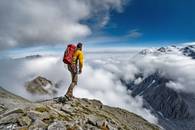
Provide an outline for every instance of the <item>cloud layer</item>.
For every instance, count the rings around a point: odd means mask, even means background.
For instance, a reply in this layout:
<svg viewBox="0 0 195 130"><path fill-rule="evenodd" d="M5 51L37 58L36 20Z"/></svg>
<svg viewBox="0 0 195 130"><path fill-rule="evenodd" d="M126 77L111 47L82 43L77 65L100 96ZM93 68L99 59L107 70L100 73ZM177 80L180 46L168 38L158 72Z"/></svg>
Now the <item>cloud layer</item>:
<svg viewBox="0 0 195 130"><path fill-rule="evenodd" d="M161 54L157 55L153 54L143 55L137 55L134 50L131 52L102 52L86 53L85 58L85 64L83 72L79 77L79 82L77 87L75 88L74 95L78 97L93 98L101 100L105 104L118 107L122 107L143 117L149 121L155 123L157 122L157 119L151 114L149 110L142 108L143 102L142 97L138 96L134 98L130 95L131 91L129 90L122 84L120 78L128 82L134 80L138 84L144 79L140 78L136 78L136 74L142 73L144 78L157 71L159 71L161 75L170 80L166 85L174 90L179 91L190 93L195 93L195 87L194 89L195 79L195 61L189 57L185 56L180 53L175 52L168 54ZM47 96L37 96L31 95L27 93L24 87L24 82L32 79L39 75L45 77L54 82L61 82L61 86L59 90L58 96L64 95L70 83L70 74L65 66L63 65L62 60L59 56L46 56L36 59L27 59L23 58L17 59L1 59L0 62L1 73L0 74L0 85L15 93L32 100L37 100L50 98Z"/></svg>
<svg viewBox="0 0 195 130"><path fill-rule="evenodd" d="M75 87L74 95L77 97L89 98L93 99L94 98L100 100L105 104L112 106L124 108L141 116L151 122L156 123L157 119L151 114L149 110L142 108L143 102L142 97L137 97L133 98L130 94L131 92L127 90L126 86L123 85L120 80L121 77L127 80L131 80L134 79L134 75L138 70L133 66L131 64L127 65L128 62L127 57L132 54L130 53L92 53L90 54L86 54L86 59L84 69L82 75L79 76L79 82L77 87ZM61 58L57 57L43 57L36 59L17 59L13 60L7 59L1 60L0 68L4 69L2 70L0 77L0 85L15 93L32 100L41 100L49 98L48 96L37 96L27 93L24 87L24 82L32 79L39 75L47 78L55 82L62 82L61 86L59 90L58 96L64 95L70 83L70 74L67 69L63 64Z"/></svg>
<svg viewBox="0 0 195 130"><path fill-rule="evenodd" d="M11 47L21 46L25 46L41 44L48 44L59 43L88 36L92 33L91 27L81 21L83 21L95 18L93 25L99 24L101 27L106 25L109 20L109 12L113 10L120 12L121 11L126 0L93 0L95 1L87 0L54 0L56 1L50 0L45 1L35 0L1 0L0 3L0 48L3 49Z"/></svg>
<svg viewBox="0 0 195 130"><path fill-rule="evenodd" d="M134 30L130 30L128 36L133 39L135 39L139 38L143 36L143 32L142 34L138 29L132 29Z"/></svg>
<svg viewBox="0 0 195 130"><path fill-rule="evenodd" d="M177 91L187 92L188 93L195 93L195 60L194 60L191 58L183 55L179 53L173 53L173 54L153 55L149 55L136 57L140 60L136 60L132 59L132 63L137 67L139 71L143 73L145 77L157 71L160 72L161 76L162 76L170 80L170 81L171 82L167 83L167 87L169 87Z"/></svg>

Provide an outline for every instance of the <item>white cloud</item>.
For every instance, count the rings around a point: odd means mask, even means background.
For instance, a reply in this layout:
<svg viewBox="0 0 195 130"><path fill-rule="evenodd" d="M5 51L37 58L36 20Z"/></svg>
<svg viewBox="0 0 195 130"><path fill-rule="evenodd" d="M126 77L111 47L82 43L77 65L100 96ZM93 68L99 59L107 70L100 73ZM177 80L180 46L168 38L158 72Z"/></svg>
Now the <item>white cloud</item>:
<svg viewBox="0 0 195 130"><path fill-rule="evenodd" d="M153 123L157 123L157 119L151 114L149 110L145 109L142 107L143 103L142 97L138 96L134 98L130 96L130 91L127 90L126 86L122 85L120 80L117 74L106 70L103 68L93 68L89 65L86 65L82 75L81 75L80 79L79 84L75 89L75 95L79 97L87 97L93 99L93 98L98 99L104 103L105 104L113 106L118 107L124 108L141 116Z"/></svg>
<svg viewBox="0 0 195 130"><path fill-rule="evenodd" d="M121 83L120 78L122 78L127 81L131 80L135 80L136 83L140 83L144 78L153 73L159 71L161 75L171 80L166 85L168 87L178 91L186 92L195 93L195 87L194 89L195 79L195 60L194 60L175 51L173 53L169 53L160 55L155 55L151 54L147 55L135 55L134 51L129 53L117 51L117 53L112 51L108 53L105 51L102 52L96 51L93 53L86 53L85 58L85 62L84 69L82 75L79 75L79 82L75 89L74 93L76 97L95 98L101 100L105 104L124 108L137 114L152 122L157 122L156 118L146 109L142 108L143 102L142 97L136 97L134 98L130 96L131 91L127 91L126 87ZM70 74L64 66L60 57L42 57L44 58L28 60L24 59L10 60L2 59L0 63L1 72L0 75L0 85L7 88L12 91L23 96L32 99L32 98L41 99L38 97L27 94L27 93L23 87L24 82L30 80L36 76L41 75L53 81L53 82L64 81L59 91L59 95L64 95L69 85L70 81ZM144 77L141 79L135 79L135 74L140 74L138 73L143 73ZM43 99L48 97L41 97Z"/></svg>
<svg viewBox="0 0 195 130"><path fill-rule="evenodd" d="M128 57L131 53L126 54L126 58L123 54L117 54L115 53L108 55L104 53L96 55L96 53L92 54L86 54L85 58L86 57L84 69L82 75L79 75L79 80L78 84L75 88L74 95L77 97L94 98L100 100L105 104L112 106L124 108L141 116L151 122L156 123L157 119L150 113L150 111L142 107L143 103L142 97L137 96L136 98L131 97L130 93L124 85L120 82L120 76L124 76L128 80L133 79L134 75L138 70L132 65L127 66L126 63L128 63ZM0 74L0 84L16 94L18 94L32 100L43 99L49 98L46 96L33 96L27 93L24 88L24 82L29 80L39 75L46 77L54 82L63 81L58 94L61 96L64 95L70 83L70 74L65 65L65 69L62 60L62 59L58 57L42 57L44 58L34 59L30 60L30 59L5 60L2 60L0 67L4 69ZM9 69L9 73L7 73Z"/></svg>
<svg viewBox="0 0 195 130"><path fill-rule="evenodd" d="M194 60L189 57L180 54L180 53L176 53L174 54L154 55L139 56L134 59L132 59L132 61L139 70L144 73L145 77L157 71L159 71L161 75L162 76L172 81L167 84L167 86L176 90L181 91L193 93L195 93L195 86L194 88L195 80L195 60ZM134 60L137 59L139 60Z"/></svg>
<svg viewBox="0 0 195 130"><path fill-rule="evenodd" d="M92 32L91 28L87 25L80 21L96 18L98 20L93 24L101 24L101 26L105 26L109 20L109 11L114 10L119 12L121 11L126 0L97 0L93 1L89 0L49 0L45 1L35 0L1 0L0 3L0 48L3 49L11 47L22 46L36 45L43 44L47 44L60 43L80 38L85 37L91 34Z"/></svg>
<svg viewBox="0 0 195 130"><path fill-rule="evenodd" d="M124 108L137 114L142 116L146 119L152 122L156 122L156 118L147 110L141 107L143 104L142 97L131 97L125 86L121 83L120 79L122 78L127 81L133 80L137 83L139 83L146 77L154 72L159 71L161 75L171 80L166 85L168 87L178 91L182 91L186 92L195 93L195 87L194 89L195 79L195 61L189 57L184 56L177 52L159 55L155 55L151 54L147 55L135 55L134 51L129 53L125 52L112 52L107 53L106 51L100 52L95 51L94 53L86 53L85 58L85 63L83 73L79 77L79 82L75 89L74 94L78 97L95 98L101 100L105 104ZM60 57L44 57L42 58L29 60L23 59L8 60L4 59L1 60L0 65L1 70L0 77L0 85L9 89L9 90L21 95L30 99L43 99L49 97L41 97L33 96L28 94L23 87L24 82L29 80L39 75L46 77L54 82L63 81L63 83L59 91L59 95L64 95L69 85L70 81L70 74L64 66ZM142 72L144 76L143 79L139 78L135 79L135 74L138 74Z"/></svg>
<svg viewBox="0 0 195 130"><path fill-rule="evenodd" d="M185 42L187 43L183 43L181 44L185 46L188 45L195 45L195 42Z"/></svg>
<svg viewBox="0 0 195 130"><path fill-rule="evenodd" d="M131 38L136 39L142 37L143 33L142 33L137 29L132 29L134 30L130 30L128 36Z"/></svg>
<svg viewBox="0 0 195 130"><path fill-rule="evenodd" d="M178 82L168 81L170 82L166 83L166 86L172 88L172 89L181 90L185 89L185 87L179 83Z"/></svg>
<svg viewBox="0 0 195 130"><path fill-rule="evenodd" d="M140 78L135 79L134 84L138 85L140 83L144 80L143 79L139 77Z"/></svg>

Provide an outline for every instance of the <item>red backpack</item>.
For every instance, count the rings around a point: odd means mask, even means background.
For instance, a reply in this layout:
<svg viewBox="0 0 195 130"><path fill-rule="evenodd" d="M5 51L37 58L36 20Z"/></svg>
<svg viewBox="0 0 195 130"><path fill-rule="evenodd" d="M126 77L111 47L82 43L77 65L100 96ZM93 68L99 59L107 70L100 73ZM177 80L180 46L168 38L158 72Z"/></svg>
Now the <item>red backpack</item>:
<svg viewBox="0 0 195 130"><path fill-rule="evenodd" d="M67 46L66 50L64 54L63 61L65 64L71 64L72 63L73 55L76 49L76 46L74 44L71 44L67 45Z"/></svg>

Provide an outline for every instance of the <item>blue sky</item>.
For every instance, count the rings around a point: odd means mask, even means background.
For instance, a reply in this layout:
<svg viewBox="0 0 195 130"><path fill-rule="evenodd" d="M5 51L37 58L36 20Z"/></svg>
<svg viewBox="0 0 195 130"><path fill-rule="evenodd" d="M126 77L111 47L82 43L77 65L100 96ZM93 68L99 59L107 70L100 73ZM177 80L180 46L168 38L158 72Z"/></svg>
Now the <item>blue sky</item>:
<svg viewBox="0 0 195 130"><path fill-rule="evenodd" d="M20 52L25 51L32 50L39 47L44 48L45 45L45 50L52 50L52 48L65 48L66 44L71 43L84 42L86 47L90 48L113 47L155 47L171 45L173 44L178 45L185 43L193 43L195 40L195 0L115 0L111 1L107 0L96 0L92 1L88 0L78 1L74 0L52 1L54 0L42 1L24 1L18 2L15 0L4 0L0 2L0 50L5 55L12 52Z"/></svg>
<svg viewBox="0 0 195 130"><path fill-rule="evenodd" d="M128 38L127 45L135 44L136 43L145 46L149 45L170 44L174 44L195 41L195 0L132 0L126 7L122 13L112 12L110 22L107 26L103 31L113 36L121 36L130 33L131 30L135 30L139 33L141 33L140 37L136 38Z"/></svg>

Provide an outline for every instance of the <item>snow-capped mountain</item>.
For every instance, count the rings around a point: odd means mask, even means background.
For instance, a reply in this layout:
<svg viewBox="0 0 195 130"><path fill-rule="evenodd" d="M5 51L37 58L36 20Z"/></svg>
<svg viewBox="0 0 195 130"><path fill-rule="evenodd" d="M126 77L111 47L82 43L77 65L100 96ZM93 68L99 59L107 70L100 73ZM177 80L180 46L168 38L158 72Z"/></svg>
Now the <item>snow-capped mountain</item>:
<svg viewBox="0 0 195 130"><path fill-rule="evenodd" d="M151 48L145 49L139 52L139 54L144 55L152 54L155 55L171 54L177 54L175 53L180 54L182 54L183 55L193 57L191 58L195 59L195 45L190 45L182 47L177 47L173 45L171 46L165 47L155 48Z"/></svg>
<svg viewBox="0 0 195 130"><path fill-rule="evenodd" d="M178 53L179 52L179 48L178 48L175 46L170 46L168 47L153 48L148 48L143 50L138 53L144 55L150 54L159 55L165 54Z"/></svg>
<svg viewBox="0 0 195 130"><path fill-rule="evenodd" d="M193 93L182 91L178 91L172 88L168 87L167 88L167 84L174 80L170 77L168 77L162 74L164 72L156 70L158 71L152 73L147 76L145 76L141 73L135 76L135 80L127 82L123 81L123 82L127 87L128 89L132 91L132 96L142 96L144 100L144 107L151 110L152 114L153 113L157 118L158 116L159 124L167 130L195 130L195 94ZM195 46L190 46L180 47L173 46L169 47L163 47L155 49L146 49L140 52L139 53L138 55L146 56L149 55L155 55L156 57L160 56L165 55L169 56L169 54L174 54L184 56L188 56L192 58L193 59L195 59Z"/></svg>
<svg viewBox="0 0 195 130"><path fill-rule="evenodd" d="M192 57L194 60L195 58L195 45L191 45L184 47L179 50L182 51L184 55Z"/></svg>

